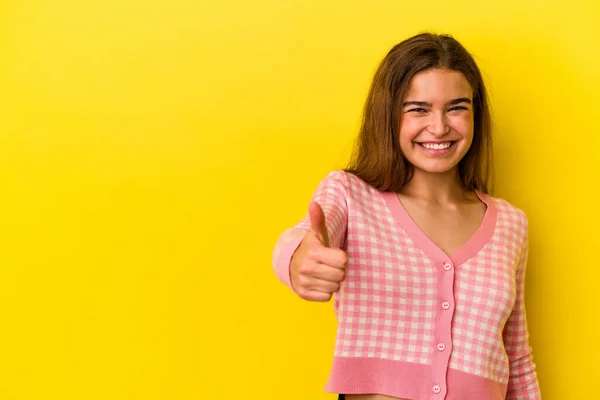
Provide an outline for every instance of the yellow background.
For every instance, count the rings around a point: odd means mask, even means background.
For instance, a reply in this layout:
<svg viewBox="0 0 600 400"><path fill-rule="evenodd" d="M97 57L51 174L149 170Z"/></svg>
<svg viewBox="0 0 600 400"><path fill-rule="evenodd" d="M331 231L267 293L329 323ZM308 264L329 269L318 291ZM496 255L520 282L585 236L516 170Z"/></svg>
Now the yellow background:
<svg viewBox="0 0 600 400"><path fill-rule="evenodd" d="M277 281L271 269L271 251L279 234L302 217L314 188L327 171L343 166L357 129L365 95L377 63L395 43L422 30L453 33L475 55L490 88L497 126L497 194L525 210L530 217L531 252L526 289L532 346L545 400L598 399L600 279L598 188L600 61L600 3L594 0L561 2L506 0L501 2L465 1L242 1L4 0L0 9L0 400L91 399L334 399L322 391L331 362L335 325L331 304L312 304L296 298Z"/></svg>

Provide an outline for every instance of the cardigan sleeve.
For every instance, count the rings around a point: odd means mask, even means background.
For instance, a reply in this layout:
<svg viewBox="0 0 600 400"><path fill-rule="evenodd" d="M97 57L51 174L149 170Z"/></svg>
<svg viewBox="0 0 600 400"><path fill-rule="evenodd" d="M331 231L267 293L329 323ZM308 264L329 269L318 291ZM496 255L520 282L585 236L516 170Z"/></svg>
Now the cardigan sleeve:
<svg viewBox="0 0 600 400"><path fill-rule="evenodd" d="M529 344L529 339L524 298L525 278L525 274L529 250L528 245L527 221L525 216L525 240L521 251L521 255L516 274L516 299L513 310L505 326L503 333L504 342L509 361L510 371L506 400L537 400L541 399L540 391L532 355L532 349Z"/></svg>
<svg viewBox="0 0 600 400"><path fill-rule="evenodd" d="M322 207L325 217L329 238L329 246L341 248L345 245L348 215L347 199L348 191L348 178L345 171L336 170L331 172L321 181L312 197L312 201L316 202ZM276 276L293 291L290 276L290 263L293 255L301 243L306 233L310 228L310 222L308 212L299 223L283 232L276 243L272 257L272 263Z"/></svg>

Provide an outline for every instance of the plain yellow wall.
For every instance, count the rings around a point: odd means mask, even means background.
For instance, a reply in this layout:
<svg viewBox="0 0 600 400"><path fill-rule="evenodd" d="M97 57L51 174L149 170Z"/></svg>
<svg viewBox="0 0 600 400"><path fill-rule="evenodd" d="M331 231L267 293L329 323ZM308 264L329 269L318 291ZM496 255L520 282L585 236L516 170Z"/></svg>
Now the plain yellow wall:
<svg viewBox="0 0 600 400"><path fill-rule="evenodd" d="M531 253L526 287L531 339L545 400L598 399L600 243L599 182L600 5L596 0L560 2L509 0L500 2L464 1L242 1L4 0L0 10L0 400L241 399L334 399L322 391L332 356L335 322L331 304L311 304L297 299L277 281L270 267L271 250L279 234L302 217L315 186L330 169L342 167L358 126L362 106L375 66L393 44L424 29L451 33L474 53L489 85L497 123L497 194L525 210L530 217Z"/></svg>

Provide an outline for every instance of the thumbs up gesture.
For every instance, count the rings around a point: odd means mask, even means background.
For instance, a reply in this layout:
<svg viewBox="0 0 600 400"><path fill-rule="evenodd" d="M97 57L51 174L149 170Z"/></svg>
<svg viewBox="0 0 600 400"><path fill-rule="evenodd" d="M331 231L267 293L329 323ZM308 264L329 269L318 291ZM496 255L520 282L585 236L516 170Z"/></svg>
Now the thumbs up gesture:
<svg viewBox="0 0 600 400"><path fill-rule="evenodd" d="M334 292L338 291L341 283L345 277L345 272L348 260L347 253L341 249L329 247L329 239L324 212L319 204L314 201L309 205L310 229L291 259L290 270L292 287L299 296L307 300L325 302L329 300Z"/></svg>

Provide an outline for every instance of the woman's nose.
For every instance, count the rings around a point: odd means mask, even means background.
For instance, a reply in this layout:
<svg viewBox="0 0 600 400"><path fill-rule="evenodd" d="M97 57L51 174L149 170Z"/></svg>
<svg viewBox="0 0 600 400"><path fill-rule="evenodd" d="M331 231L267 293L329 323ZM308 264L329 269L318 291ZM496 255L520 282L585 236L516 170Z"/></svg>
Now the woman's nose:
<svg viewBox="0 0 600 400"><path fill-rule="evenodd" d="M441 114L433 113L431 117L432 119L429 124L427 130L432 134L436 136L442 136L449 132L449 126L444 115L445 114Z"/></svg>

